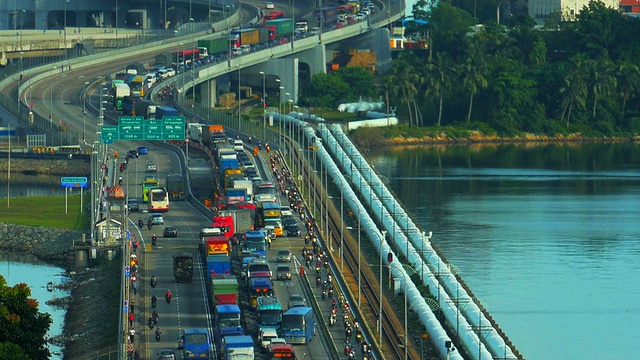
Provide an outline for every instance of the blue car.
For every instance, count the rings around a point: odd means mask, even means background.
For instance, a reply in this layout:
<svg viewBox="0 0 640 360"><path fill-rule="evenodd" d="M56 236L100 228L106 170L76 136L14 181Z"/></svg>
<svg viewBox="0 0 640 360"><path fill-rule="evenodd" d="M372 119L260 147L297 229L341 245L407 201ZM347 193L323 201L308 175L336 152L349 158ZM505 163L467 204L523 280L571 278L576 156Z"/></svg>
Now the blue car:
<svg viewBox="0 0 640 360"><path fill-rule="evenodd" d="M148 151L147 147L138 147L137 150L139 155L146 154L148 154Z"/></svg>

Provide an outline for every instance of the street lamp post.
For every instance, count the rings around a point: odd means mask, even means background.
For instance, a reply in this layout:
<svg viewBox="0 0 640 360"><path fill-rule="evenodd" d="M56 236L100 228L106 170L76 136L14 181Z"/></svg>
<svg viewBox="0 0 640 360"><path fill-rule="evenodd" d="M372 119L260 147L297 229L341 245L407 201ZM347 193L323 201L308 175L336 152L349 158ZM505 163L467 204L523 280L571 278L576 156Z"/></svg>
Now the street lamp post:
<svg viewBox="0 0 640 360"><path fill-rule="evenodd" d="M67 32L66 28L67 24L67 3L69 3L69 0L65 0L64 5L64 44L65 60L67 60L68 53L67 48Z"/></svg>
<svg viewBox="0 0 640 360"><path fill-rule="evenodd" d="M361 224L360 209L358 206L358 213L357 211L358 221L358 306L360 309L361 303Z"/></svg>
<svg viewBox="0 0 640 360"><path fill-rule="evenodd" d="M262 75L262 81L263 89L262 93L263 107L263 138L266 142L266 96L267 98L266 91L266 77L265 72L261 71L262 72L258 72Z"/></svg>
<svg viewBox="0 0 640 360"><path fill-rule="evenodd" d="M87 85L89 85L89 83L88 81L84 83L84 89L82 97L83 105L83 138L82 138L84 143L86 141L85 137L86 125L86 121L85 117L86 113L86 101Z"/></svg>
<svg viewBox="0 0 640 360"><path fill-rule="evenodd" d="M50 122L50 126L53 127L53 94L52 87L53 81L52 83L53 75L53 71L57 69L54 65L51 69L50 84L50 102L49 106L50 110L49 118Z"/></svg>
<svg viewBox="0 0 640 360"><path fill-rule="evenodd" d="M241 90L240 88L241 84L241 80L240 78L241 74L240 69L241 71L240 65L238 65L238 132L241 132Z"/></svg>
<svg viewBox="0 0 640 360"><path fill-rule="evenodd" d="M343 184L342 177L340 177L340 198L341 220L341 234L340 251L340 255L341 273L344 273L343 266L343 258L344 248L343 250L344 242L344 216L343 211L344 213L343 200Z"/></svg>
<svg viewBox="0 0 640 360"><path fill-rule="evenodd" d="M381 231L382 236L380 246L380 260L379 283L379 324L378 322L379 328L378 327L379 334L379 346L382 347L382 283L383 261L383 245L385 241L386 237L386 229Z"/></svg>

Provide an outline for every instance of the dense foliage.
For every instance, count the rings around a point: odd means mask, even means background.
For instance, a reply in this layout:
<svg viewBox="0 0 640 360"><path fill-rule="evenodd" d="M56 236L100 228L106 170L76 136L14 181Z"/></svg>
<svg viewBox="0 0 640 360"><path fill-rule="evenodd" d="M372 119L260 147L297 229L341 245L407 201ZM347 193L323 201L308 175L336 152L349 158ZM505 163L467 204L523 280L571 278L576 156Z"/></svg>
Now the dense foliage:
<svg viewBox="0 0 640 360"><path fill-rule="evenodd" d="M416 25L412 31L428 34L430 49L426 51L403 51L388 73L377 79L378 96L389 97L390 103L397 106L399 118L408 126L453 126L463 129L494 129L502 135L513 135L525 132L543 134L581 133L586 136L623 135L637 132L640 121L640 38L632 34L640 34L640 23L626 18L617 10L595 1L584 7L574 22L561 22L559 16L548 17L545 27L536 27L534 20L525 14L511 17L505 27L495 21L496 8L503 1L477 2L478 19L473 17L474 2L445 0L430 10L426 1L419 1L414 8L414 18L428 21L427 25ZM357 101L351 91L361 95L371 89L338 74L314 75L312 89L307 89L307 100L312 99L318 104L335 108L339 102ZM323 77L334 78L335 84L319 83ZM474 28L479 18L485 23Z"/></svg>
<svg viewBox="0 0 640 360"><path fill-rule="evenodd" d="M38 302L30 297L32 292L26 284L18 284L12 287L8 286L4 277L0 274L0 359L48 359L50 355L45 338L52 320L48 313L39 313Z"/></svg>

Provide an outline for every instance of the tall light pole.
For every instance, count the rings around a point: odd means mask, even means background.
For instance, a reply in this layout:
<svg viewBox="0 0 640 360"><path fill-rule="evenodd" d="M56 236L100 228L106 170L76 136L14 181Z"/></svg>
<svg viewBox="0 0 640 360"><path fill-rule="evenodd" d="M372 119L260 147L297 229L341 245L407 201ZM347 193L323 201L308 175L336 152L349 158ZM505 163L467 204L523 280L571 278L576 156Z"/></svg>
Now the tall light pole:
<svg viewBox="0 0 640 360"><path fill-rule="evenodd" d="M344 248L343 250L344 242L344 216L343 211L344 213L343 204L343 192L344 192L343 188L343 184L342 177L340 177L340 198L341 220L341 234L340 253L341 273L344 273L343 266L343 260Z"/></svg>
<svg viewBox="0 0 640 360"><path fill-rule="evenodd" d="M118 0L116 0L115 15L115 31L116 43L116 47L118 47L118 13L119 11ZM166 21L166 0L165 1L165 23Z"/></svg>
<svg viewBox="0 0 640 360"><path fill-rule="evenodd" d="M358 206L358 213L357 211L358 221L358 306L360 309L361 303L361 224L360 209Z"/></svg>
<svg viewBox="0 0 640 360"><path fill-rule="evenodd" d="M64 46L65 56L65 60L67 60L68 53L67 46L67 32L66 28L67 24L67 3L69 3L69 0L65 0L64 5Z"/></svg>
<svg viewBox="0 0 640 360"><path fill-rule="evenodd" d="M379 289L379 324L378 322L379 327L378 332L379 330L379 346L382 347L382 290L382 283L383 261L383 245L386 239L386 229L381 231L382 236L380 244L380 256Z"/></svg>
<svg viewBox="0 0 640 360"><path fill-rule="evenodd" d="M238 132L241 132L241 88L240 90L241 82L241 78L240 80L241 72L240 73L241 68L239 64L238 66Z"/></svg>
<svg viewBox="0 0 640 360"><path fill-rule="evenodd" d="M86 111L86 101L87 85L89 85L89 83L88 81L84 83L84 90L82 95L83 107L83 142L87 141L86 140L85 137L86 125L86 121L85 117Z"/></svg>
<svg viewBox="0 0 640 360"><path fill-rule="evenodd" d="M50 84L50 106L49 104L50 111L49 118L51 127L53 128L53 94L52 87L53 71L57 69L54 65L51 69Z"/></svg>
<svg viewBox="0 0 640 360"><path fill-rule="evenodd" d="M262 72L258 72L262 75L262 81L263 89L262 93L263 109L263 138L266 142L266 103L266 77L265 72L261 71Z"/></svg>

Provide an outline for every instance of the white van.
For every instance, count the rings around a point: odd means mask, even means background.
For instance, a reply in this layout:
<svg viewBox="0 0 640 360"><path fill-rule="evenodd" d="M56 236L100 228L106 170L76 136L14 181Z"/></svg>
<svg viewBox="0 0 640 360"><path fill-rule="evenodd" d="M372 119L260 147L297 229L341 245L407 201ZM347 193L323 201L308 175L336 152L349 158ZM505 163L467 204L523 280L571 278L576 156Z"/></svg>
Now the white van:
<svg viewBox="0 0 640 360"><path fill-rule="evenodd" d="M243 151L244 149L243 141L239 139L235 139L237 140L234 140L233 145L235 151Z"/></svg>

